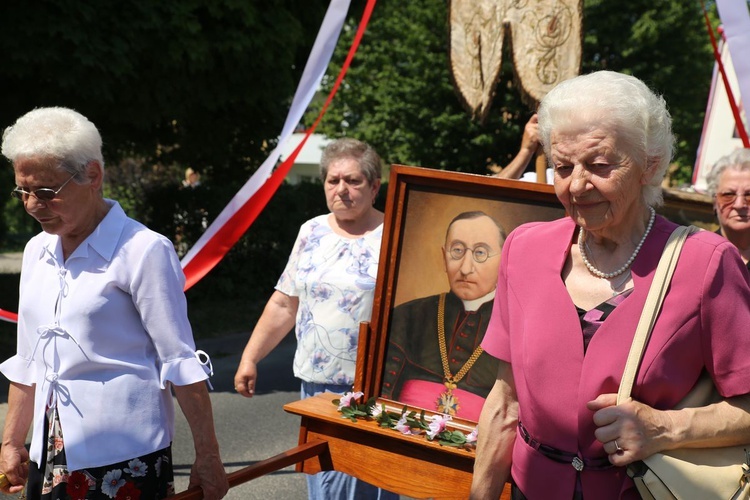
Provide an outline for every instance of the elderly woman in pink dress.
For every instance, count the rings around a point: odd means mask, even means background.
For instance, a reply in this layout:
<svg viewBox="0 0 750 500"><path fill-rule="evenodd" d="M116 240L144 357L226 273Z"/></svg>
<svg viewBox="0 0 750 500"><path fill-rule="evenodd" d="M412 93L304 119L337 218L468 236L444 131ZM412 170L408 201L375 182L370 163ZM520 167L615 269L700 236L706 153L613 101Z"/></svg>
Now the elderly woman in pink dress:
<svg viewBox="0 0 750 500"><path fill-rule="evenodd" d="M750 319L750 293L745 266L734 245L714 233L701 231L688 237L649 341L635 383L632 399L616 406L616 395L640 314L665 244L676 225L654 213L662 200L661 183L674 151L671 121L665 102L636 77L604 71L566 80L544 97L539 110L540 136L553 171L555 192L570 216L556 221L522 225L509 235L503 249L497 287L498 296L483 344L485 351L501 360L498 376L480 416L472 498L497 498L507 480L511 481L513 499L638 499L638 494L624 467L660 451L683 447L717 447L750 442L750 344L745 337ZM707 371L724 399L718 403L698 408L672 410Z"/></svg>

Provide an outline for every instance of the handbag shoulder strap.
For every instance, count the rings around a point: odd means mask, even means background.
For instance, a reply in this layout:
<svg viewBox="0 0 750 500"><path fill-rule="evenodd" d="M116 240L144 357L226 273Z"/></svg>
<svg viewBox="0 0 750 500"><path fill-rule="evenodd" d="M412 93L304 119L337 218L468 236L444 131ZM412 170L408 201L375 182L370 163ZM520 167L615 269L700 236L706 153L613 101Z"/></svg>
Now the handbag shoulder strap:
<svg viewBox="0 0 750 500"><path fill-rule="evenodd" d="M654 325L673 274L682 248L688 235L700 229L693 226L678 226L670 236L656 270L636 331L629 353L617 396L617 405L630 398L637 371L642 359L645 348Z"/></svg>

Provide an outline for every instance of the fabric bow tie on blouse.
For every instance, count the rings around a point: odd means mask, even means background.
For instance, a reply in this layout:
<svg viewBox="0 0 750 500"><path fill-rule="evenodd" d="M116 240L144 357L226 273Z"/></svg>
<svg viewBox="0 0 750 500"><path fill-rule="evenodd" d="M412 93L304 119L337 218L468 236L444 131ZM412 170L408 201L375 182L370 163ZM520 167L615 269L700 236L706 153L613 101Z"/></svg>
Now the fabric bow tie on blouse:
<svg viewBox="0 0 750 500"><path fill-rule="evenodd" d="M45 382L49 383L47 402L48 407L54 406L59 401L65 405L71 404L74 408L68 389L58 382L58 375L54 366L50 366L45 360ZM37 328L38 339L26 366L30 366L41 342L46 341L43 349L57 338L72 340L81 351L84 357L88 358L77 340L68 332L57 323L52 325L43 325Z"/></svg>

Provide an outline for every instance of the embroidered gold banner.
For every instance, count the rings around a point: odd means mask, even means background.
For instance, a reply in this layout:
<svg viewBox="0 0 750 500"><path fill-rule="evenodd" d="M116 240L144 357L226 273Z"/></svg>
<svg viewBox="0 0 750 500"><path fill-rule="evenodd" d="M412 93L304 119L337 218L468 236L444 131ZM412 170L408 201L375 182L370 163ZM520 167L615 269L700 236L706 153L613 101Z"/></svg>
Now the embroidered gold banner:
<svg viewBox="0 0 750 500"><path fill-rule="evenodd" d="M523 100L538 103L557 83L577 75L580 69L582 44L582 0L451 0L449 12L450 21L450 62L455 86L472 115L482 121L486 118L496 90L501 68L504 42L510 42L514 70Z"/></svg>

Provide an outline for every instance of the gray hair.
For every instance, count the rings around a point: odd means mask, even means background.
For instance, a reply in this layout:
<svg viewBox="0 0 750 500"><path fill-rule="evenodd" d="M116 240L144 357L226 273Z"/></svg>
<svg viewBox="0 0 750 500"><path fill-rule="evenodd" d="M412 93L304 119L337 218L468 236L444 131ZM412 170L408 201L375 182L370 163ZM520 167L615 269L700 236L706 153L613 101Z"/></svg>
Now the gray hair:
<svg viewBox="0 0 750 500"><path fill-rule="evenodd" d="M323 151L320 163L320 177L324 182L327 176L328 169L332 163L339 160L348 158L356 161L362 173L365 177L370 185L381 179L382 173L382 164L381 159L375 150L367 144L361 141L351 138L341 138L330 143Z"/></svg>
<svg viewBox="0 0 750 500"><path fill-rule="evenodd" d="M750 148L740 148L720 158L714 165L706 177L707 187L708 191L711 196L715 195L717 191L720 177L723 172L728 169L739 171L750 171Z"/></svg>
<svg viewBox="0 0 750 500"><path fill-rule="evenodd" d="M2 147L2 154L12 162L26 158L53 158L61 162L60 167L79 178L84 173L88 164L96 161L103 170L102 140L98 130L86 117L71 109L59 107L36 108L17 119L15 124L6 128L3 134Z"/></svg>
<svg viewBox="0 0 750 500"><path fill-rule="evenodd" d="M599 71L576 77L563 82L554 88L543 98L538 112L540 137L547 157L551 161L550 137L553 130L568 129L577 126L598 126L607 127L621 136L631 150L637 154L634 160L643 170L654 169L654 174L649 184L643 187L643 200L649 206L657 206L664 202L661 185L673 156L675 140L671 128L671 117L664 99L649 89L647 85L635 77L610 71Z"/></svg>

